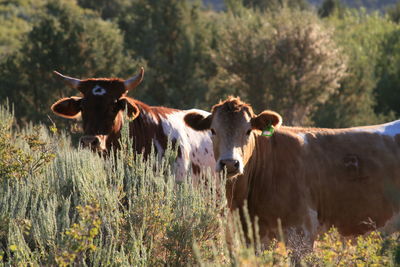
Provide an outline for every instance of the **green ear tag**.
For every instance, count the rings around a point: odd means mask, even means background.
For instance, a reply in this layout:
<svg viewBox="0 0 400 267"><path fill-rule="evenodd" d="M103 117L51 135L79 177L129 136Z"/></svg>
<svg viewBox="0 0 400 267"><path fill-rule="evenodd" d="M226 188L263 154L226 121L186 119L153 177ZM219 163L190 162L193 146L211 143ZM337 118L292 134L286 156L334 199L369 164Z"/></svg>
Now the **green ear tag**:
<svg viewBox="0 0 400 267"><path fill-rule="evenodd" d="M274 133L274 128L272 124L273 123L269 123L266 127L262 132L262 136L272 136Z"/></svg>

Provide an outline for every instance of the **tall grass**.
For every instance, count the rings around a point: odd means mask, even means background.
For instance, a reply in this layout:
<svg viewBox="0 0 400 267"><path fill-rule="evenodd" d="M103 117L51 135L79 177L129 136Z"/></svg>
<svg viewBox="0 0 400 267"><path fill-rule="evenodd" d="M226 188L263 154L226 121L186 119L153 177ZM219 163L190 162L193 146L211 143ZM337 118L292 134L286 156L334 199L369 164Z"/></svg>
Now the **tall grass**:
<svg viewBox="0 0 400 267"><path fill-rule="evenodd" d="M290 266L290 252L281 241L273 242L267 249L263 249L258 238L247 244L237 215L228 216L224 192L224 182L216 182L209 173L196 184L192 183L190 174L183 183L176 184L172 169L177 153L171 145L162 160L153 153L146 161L132 150L131 140L127 139L127 129L123 128L122 149L109 158L101 158L97 154L73 146L68 135L54 128L50 130L43 126L28 126L18 131L13 128L13 116L6 104L0 107L0 263L4 265L27 266L45 266L49 265L72 266L175 266L189 265L210 266ZM356 243L342 243L333 231L321 240L314 253L303 257L303 263L310 265L327 265L360 263L393 265L400 262L399 246L394 238L382 238L379 234L363 237ZM329 252L335 243L335 253ZM362 255L361 260L353 255Z"/></svg>

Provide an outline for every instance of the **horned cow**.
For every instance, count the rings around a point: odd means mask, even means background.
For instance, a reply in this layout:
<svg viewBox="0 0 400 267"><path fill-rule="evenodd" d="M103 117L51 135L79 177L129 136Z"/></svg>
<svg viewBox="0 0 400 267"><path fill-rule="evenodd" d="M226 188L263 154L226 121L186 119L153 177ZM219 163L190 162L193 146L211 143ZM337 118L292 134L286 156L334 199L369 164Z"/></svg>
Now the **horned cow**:
<svg viewBox="0 0 400 267"><path fill-rule="evenodd" d="M197 174L202 169L209 168L214 169L215 165L210 134L206 132L198 132L185 125L183 119L186 114L195 112L206 116L210 113L197 109L187 110L181 110L158 106L150 106L142 102L127 96L128 92L140 84L143 78L144 72L142 68L139 74L128 80L113 78L91 78L82 80L66 76L55 72L59 76L71 87L79 90L82 95L78 97L61 98L50 107L55 114L68 119L82 118L84 136L80 137L80 142L83 147L88 147L101 153L107 153L112 147L119 149L119 141L123 119L124 110L127 109L127 114L131 119L129 123L129 132L136 151L148 156L154 143L158 155L162 155L167 147L168 137L174 142L178 142L178 158L175 166L176 180L182 180L190 169Z"/></svg>

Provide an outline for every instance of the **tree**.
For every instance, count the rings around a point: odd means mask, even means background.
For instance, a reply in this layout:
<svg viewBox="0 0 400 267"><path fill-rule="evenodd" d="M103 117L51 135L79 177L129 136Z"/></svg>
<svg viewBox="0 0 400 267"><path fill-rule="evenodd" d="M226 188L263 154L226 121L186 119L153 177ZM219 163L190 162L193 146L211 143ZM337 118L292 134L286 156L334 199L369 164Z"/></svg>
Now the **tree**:
<svg viewBox="0 0 400 267"><path fill-rule="evenodd" d="M374 110L378 106L376 96L382 90L377 88L378 81L387 79L379 73L379 65L380 59L386 57L384 53L388 53L392 56L389 51L384 52L384 47L383 42L387 37L387 33L393 31L394 24L387 19L382 17L378 13L370 14L354 10L346 12L343 17L333 16L328 19L328 23L335 27L336 30L335 35L337 43L342 47L342 51L348 56L348 75L341 81L339 90L324 104L320 106L313 119L315 120L317 125L325 127L345 127L381 123L392 118L390 110L386 110L386 116L383 115L383 109ZM382 108L388 106L383 104Z"/></svg>
<svg viewBox="0 0 400 267"><path fill-rule="evenodd" d="M318 104L326 102L339 86L339 82L345 73L345 61L332 39L332 31L324 27L312 13L295 10L283 9L278 12L260 13L249 10L238 15L227 15L219 33L221 37L216 56L216 60L219 67L219 77L213 82L214 87L210 94L212 98L229 94L235 94L240 95L252 104L256 111L260 111L267 108L277 111L283 115L285 123L290 125L311 124L308 118L313 112Z"/></svg>
<svg viewBox="0 0 400 267"><path fill-rule="evenodd" d="M400 26L396 24L391 26L392 30L382 36L382 52L377 64L378 80L375 92L377 100L377 105L375 106L375 110L380 113L389 114L394 111L396 119L400 117L400 41Z"/></svg>
<svg viewBox="0 0 400 267"><path fill-rule="evenodd" d="M127 12L127 11L131 6L130 1L128 0L78 0L78 3L81 7L90 9L95 11L100 14L103 19L114 19Z"/></svg>
<svg viewBox="0 0 400 267"><path fill-rule="evenodd" d="M20 48L23 36L30 30L32 24L36 19L38 14L38 10L44 5L45 0L16 0L12 1L0 1L0 62Z"/></svg>
<svg viewBox="0 0 400 267"><path fill-rule="evenodd" d="M62 96L79 93L65 87L52 73L53 69L69 75L78 77L121 76L126 76L134 74L138 67L128 54L124 53L123 38L116 26L112 23L103 21L91 12L85 11L69 0L64 1L50 0L45 7L46 11L42 13L38 22L27 35L20 50L0 65L0 96L9 98L14 103L17 117L31 119L44 119L50 111L49 107L54 100Z"/></svg>
<svg viewBox="0 0 400 267"><path fill-rule="evenodd" d="M318 10L318 13L320 17L325 18L323 17L328 17L334 14L339 15L344 13L345 8L342 3L341 0L324 0L322 4Z"/></svg>
<svg viewBox="0 0 400 267"><path fill-rule="evenodd" d="M255 8L263 11L266 10L277 10L283 7L295 8L304 9L308 9L309 5L308 1L304 0L243 0L244 7L245 6L251 8Z"/></svg>
<svg viewBox="0 0 400 267"><path fill-rule="evenodd" d="M397 2L397 3L387 8L386 11L388 15L391 19L393 21L397 23L399 23L400 21L400 2Z"/></svg>
<svg viewBox="0 0 400 267"><path fill-rule="evenodd" d="M213 74L214 70L213 63L210 57L211 35L208 28L209 24L201 15L199 5L185 0L141 0L134 3L130 12L121 17L119 23L124 32L127 47L145 59L149 66L146 78L147 91L141 89L141 98L153 104L161 104L181 108L186 108L203 103L208 89L208 80Z"/></svg>

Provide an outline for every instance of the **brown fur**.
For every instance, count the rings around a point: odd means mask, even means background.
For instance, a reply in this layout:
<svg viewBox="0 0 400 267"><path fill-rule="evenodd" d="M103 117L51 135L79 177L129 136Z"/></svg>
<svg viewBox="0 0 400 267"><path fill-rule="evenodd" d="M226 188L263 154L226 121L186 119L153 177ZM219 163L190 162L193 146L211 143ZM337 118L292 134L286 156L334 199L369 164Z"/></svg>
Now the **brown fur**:
<svg viewBox="0 0 400 267"><path fill-rule="evenodd" d="M164 151L166 149L168 140L168 136L164 132L160 121L163 116L178 110L164 107L156 107L150 106L141 102L137 100L132 99L139 109L139 116L134 120L130 122L130 132L134 142L135 150L139 152L143 152L146 156L150 153L152 144L153 144L153 139L158 141ZM178 156L181 156L180 152Z"/></svg>
<svg viewBox="0 0 400 267"><path fill-rule="evenodd" d="M382 228L394 216L400 212L400 158L399 135L393 137L362 131L371 127L362 127L355 129L330 129L291 127L282 126L270 137L261 136L259 131L252 131L248 138L238 150L244 162L244 171L242 175L231 176L227 183L226 193L230 209L241 208L246 200L251 218L258 217L261 237L277 237L277 220L281 219L284 232L294 231L304 237L307 231L311 244L317 234L335 225L343 236L353 236L365 233L376 228ZM216 128L217 133L213 140L214 154L217 161L221 155L220 148L224 138L230 138L228 144L235 143L234 148L237 149L236 139L244 135L238 132L248 129L240 124L248 123L258 116L246 117L252 114L252 108L235 97L213 106L211 127ZM312 219L309 215L310 209L315 211L319 225L317 230L312 228ZM299 133L306 137L306 143Z"/></svg>
<svg viewBox="0 0 400 267"><path fill-rule="evenodd" d="M117 101L121 101L128 106L128 116L132 117L129 123L130 137L133 138L136 151L145 153L145 157L150 153L153 140L157 140L164 150L166 147L168 138L163 131L160 121L161 118L178 110L164 107L152 107L132 98L126 96L126 91L124 85L123 80L115 78L110 79L104 78L99 79L90 79L82 80L78 88L78 90L82 93L82 97L63 98L52 105L52 110L58 115L68 118L76 118L82 112L83 131L85 136L106 136L106 150L109 151L112 147L119 148L120 131L122 126L123 118L123 110L114 110ZM91 91L97 84L106 89L107 93L101 96L92 94Z"/></svg>

